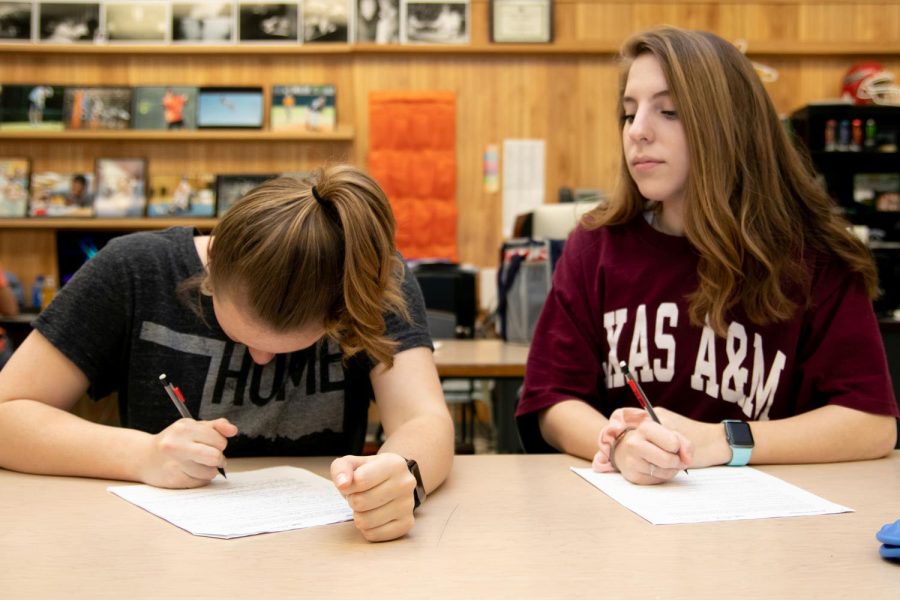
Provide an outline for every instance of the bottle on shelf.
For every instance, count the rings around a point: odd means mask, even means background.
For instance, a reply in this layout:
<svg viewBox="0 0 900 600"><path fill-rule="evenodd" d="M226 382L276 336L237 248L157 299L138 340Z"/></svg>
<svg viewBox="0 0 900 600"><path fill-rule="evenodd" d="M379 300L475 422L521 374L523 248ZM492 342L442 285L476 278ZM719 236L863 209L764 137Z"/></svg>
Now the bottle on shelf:
<svg viewBox="0 0 900 600"><path fill-rule="evenodd" d="M57 289L55 278L51 276L45 276L41 290L41 310L45 309L50 303L56 295Z"/></svg>
<svg viewBox="0 0 900 600"><path fill-rule="evenodd" d="M44 284L44 275L37 275L33 283L31 290L31 305L33 309L39 309L42 305L42 292Z"/></svg>

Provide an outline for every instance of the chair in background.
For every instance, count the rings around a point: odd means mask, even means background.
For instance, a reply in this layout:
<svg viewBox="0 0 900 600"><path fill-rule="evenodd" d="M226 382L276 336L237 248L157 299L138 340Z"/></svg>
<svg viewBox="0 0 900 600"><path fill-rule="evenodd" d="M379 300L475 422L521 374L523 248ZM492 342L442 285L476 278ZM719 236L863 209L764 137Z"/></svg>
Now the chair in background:
<svg viewBox="0 0 900 600"><path fill-rule="evenodd" d="M437 345L443 339L473 338L475 315L475 271L452 263L422 263L411 268L423 292L430 335ZM460 454L474 453L474 436L476 421L476 392L474 382L470 379L449 378L441 380L445 398L457 423L457 435L456 451Z"/></svg>

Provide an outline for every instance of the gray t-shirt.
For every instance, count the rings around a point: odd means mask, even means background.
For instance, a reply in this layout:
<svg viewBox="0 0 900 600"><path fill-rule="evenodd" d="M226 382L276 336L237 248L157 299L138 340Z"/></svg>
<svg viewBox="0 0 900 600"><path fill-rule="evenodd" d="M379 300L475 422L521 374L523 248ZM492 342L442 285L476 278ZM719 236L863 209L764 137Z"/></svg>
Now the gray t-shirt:
<svg viewBox="0 0 900 600"><path fill-rule="evenodd" d="M122 425L156 434L180 417L158 380L161 373L182 390L193 417L206 421L225 416L240 429L237 437L230 439L226 452L229 456L266 455L332 455L360 452L364 440L369 403L373 396L369 375L374 363L362 353L343 363L338 343L324 338L306 350L277 356L265 366L254 364L245 346L229 340L216 321L209 296L193 295L202 310L202 319L176 292L179 283L204 271L192 239L196 232L185 226L161 231L136 233L113 239L69 281L33 326L85 373L90 383L89 394L96 399L117 391ZM414 277L405 269L403 291L413 323L393 314L386 315L387 336L398 342L397 352L420 346L431 347L421 292Z"/></svg>

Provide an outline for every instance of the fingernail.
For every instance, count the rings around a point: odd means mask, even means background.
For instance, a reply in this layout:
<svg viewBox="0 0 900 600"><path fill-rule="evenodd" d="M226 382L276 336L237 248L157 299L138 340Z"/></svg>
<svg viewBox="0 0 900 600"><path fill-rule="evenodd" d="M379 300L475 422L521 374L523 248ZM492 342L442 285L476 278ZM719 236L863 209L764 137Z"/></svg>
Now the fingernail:
<svg viewBox="0 0 900 600"><path fill-rule="evenodd" d="M348 479L346 474L342 473L340 473L336 478L336 482L338 486L341 486L347 483Z"/></svg>

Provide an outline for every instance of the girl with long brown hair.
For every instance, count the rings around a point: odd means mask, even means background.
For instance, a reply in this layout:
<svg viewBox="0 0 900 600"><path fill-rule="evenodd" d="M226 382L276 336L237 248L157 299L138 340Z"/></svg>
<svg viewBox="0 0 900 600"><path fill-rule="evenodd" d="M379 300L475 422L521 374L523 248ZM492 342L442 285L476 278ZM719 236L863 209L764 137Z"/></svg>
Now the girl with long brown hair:
<svg viewBox="0 0 900 600"><path fill-rule="evenodd" d="M751 63L734 46L712 34L664 27L637 34L624 44L619 94L622 143L620 182L610 201L588 214L568 240L533 339L517 418L524 442L531 449L554 448L593 460L596 470L618 470L631 482L649 484L669 481L684 468L728 464L844 461L884 456L894 447L898 412L871 298L877 293L876 271L866 247L853 236L785 132ZM654 406L661 424L640 409L624 376L627 367Z"/></svg>
<svg viewBox="0 0 900 600"><path fill-rule="evenodd" d="M171 489L204 486L225 466L225 456L342 455L331 466L332 480L353 507L356 527L372 542L397 538L413 527L413 509L446 478L453 457L453 429L433 360L421 293L394 246L394 219L384 193L373 179L351 166L333 166L307 179L277 178L259 185L227 211L209 237L187 226L129 235L114 239L75 275L36 321L34 330L0 374L0 467L27 472L133 480ZM86 391L96 399L117 391L122 428L94 424L66 412ZM376 456L361 456L371 398L375 399L387 438ZM192 419L179 417L159 382L161 373L181 387Z"/></svg>

